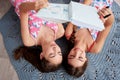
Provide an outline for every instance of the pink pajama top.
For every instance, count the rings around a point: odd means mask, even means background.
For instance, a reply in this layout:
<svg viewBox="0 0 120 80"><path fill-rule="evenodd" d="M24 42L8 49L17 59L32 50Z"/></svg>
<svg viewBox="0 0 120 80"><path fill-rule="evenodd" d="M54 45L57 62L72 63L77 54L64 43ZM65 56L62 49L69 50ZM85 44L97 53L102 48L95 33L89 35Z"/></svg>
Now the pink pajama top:
<svg viewBox="0 0 120 80"><path fill-rule="evenodd" d="M44 25L51 28L55 33L57 32L58 28L57 24L56 23L44 20L42 18L38 18L36 15L36 11L34 10L30 10L28 13L28 17L29 15L28 19L28 23L29 31L32 37L35 39L38 37L38 32L39 34L40 29L42 26L43 25ZM15 8L15 12L16 12L18 16L20 16L19 13L19 6L21 3L28 2L33 2L36 0L10 0L12 4Z"/></svg>

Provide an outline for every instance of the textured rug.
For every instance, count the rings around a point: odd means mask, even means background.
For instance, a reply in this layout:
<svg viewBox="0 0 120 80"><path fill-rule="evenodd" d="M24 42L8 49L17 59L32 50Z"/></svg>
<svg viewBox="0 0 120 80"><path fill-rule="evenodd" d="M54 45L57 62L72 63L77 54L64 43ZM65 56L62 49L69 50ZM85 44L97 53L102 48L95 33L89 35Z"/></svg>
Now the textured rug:
<svg viewBox="0 0 120 80"><path fill-rule="evenodd" d="M19 79L20 80L120 80L120 7L114 2L112 9L114 13L115 17L115 21L110 33L104 45L102 52L98 54L92 54L88 53L87 56L89 60L89 63L87 69L83 75L79 78L75 78L69 75L64 71L63 67L59 68L61 69L54 72L46 73L42 73L39 71L33 66L28 62L25 60L21 58L20 60L16 61L14 60L13 55L13 50L22 44L20 33L20 27L19 20L13 9L15 8L11 7L11 8L7 13L0 21L0 31L2 34L4 41L5 46L8 54L10 58L10 60L14 67L18 75ZM64 37L57 41L57 42L61 47L64 54L67 50L67 49L66 45L65 47L66 41L64 41ZM62 1L67 1L63 3L68 3L70 1L64 0L50 0L54 2L62 3L64 2Z"/></svg>

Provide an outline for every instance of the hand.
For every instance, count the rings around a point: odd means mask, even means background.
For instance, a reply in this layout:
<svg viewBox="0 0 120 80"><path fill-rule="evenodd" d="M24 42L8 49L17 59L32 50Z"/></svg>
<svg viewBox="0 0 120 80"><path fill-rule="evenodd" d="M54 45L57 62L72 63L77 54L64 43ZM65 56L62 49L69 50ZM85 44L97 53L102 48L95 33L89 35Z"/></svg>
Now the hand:
<svg viewBox="0 0 120 80"><path fill-rule="evenodd" d="M70 39L71 35L67 35L66 38L68 41Z"/></svg>
<svg viewBox="0 0 120 80"><path fill-rule="evenodd" d="M71 23L68 23L68 24L65 31L65 35L67 40L69 40L73 32L73 26L75 26Z"/></svg>
<svg viewBox="0 0 120 80"><path fill-rule="evenodd" d="M105 8L104 8L100 10L99 9L98 15L99 13L100 18L104 24L105 22L111 14L109 11L109 8L107 7Z"/></svg>
<svg viewBox="0 0 120 80"><path fill-rule="evenodd" d="M48 0L36 0L34 6L34 10L38 11L40 9L48 6Z"/></svg>

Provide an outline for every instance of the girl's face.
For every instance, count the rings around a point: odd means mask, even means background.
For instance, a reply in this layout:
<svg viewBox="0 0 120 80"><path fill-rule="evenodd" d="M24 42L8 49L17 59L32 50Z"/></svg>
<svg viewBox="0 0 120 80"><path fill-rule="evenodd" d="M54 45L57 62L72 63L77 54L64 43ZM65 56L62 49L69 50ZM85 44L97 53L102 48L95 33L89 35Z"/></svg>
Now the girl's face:
<svg viewBox="0 0 120 80"><path fill-rule="evenodd" d="M85 62L87 60L85 51L83 51L79 48L74 48L76 47L72 48L72 49L69 54L68 57L68 64L69 64L75 67L79 67L83 65Z"/></svg>
<svg viewBox="0 0 120 80"><path fill-rule="evenodd" d="M54 64L60 64L62 61L62 55L60 47L55 43L51 43L51 44L47 46L46 51L43 51L40 55L40 59L44 58L43 57L47 60Z"/></svg>

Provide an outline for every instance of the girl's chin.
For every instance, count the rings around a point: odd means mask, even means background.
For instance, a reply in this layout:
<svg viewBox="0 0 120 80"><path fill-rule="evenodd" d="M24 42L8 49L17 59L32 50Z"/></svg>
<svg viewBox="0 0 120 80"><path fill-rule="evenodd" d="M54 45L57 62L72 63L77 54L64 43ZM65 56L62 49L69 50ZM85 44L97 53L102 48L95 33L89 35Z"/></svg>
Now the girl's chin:
<svg viewBox="0 0 120 80"><path fill-rule="evenodd" d="M51 46L56 46L56 44L57 43L53 42L52 41Z"/></svg>
<svg viewBox="0 0 120 80"><path fill-rule="evenodd" d="M76 50L83 52L83 50L77 47L73 49Z"/></svg>

